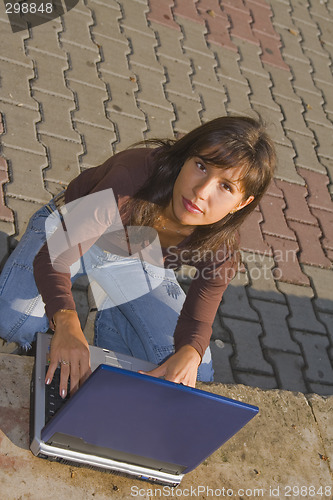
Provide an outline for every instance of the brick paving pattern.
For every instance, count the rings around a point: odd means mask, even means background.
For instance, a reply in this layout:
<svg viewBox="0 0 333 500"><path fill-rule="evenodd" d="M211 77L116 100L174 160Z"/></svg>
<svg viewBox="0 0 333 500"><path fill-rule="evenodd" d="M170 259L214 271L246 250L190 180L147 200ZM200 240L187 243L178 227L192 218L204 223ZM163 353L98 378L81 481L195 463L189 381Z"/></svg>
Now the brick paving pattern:
<svg viewBox="0 0 333 500"><path fill-rule="evenodd" d="M186 132L203 122L224 114L262 114L276 145L279 161L275 179L260 205L241 230L243 267L226 292L215 319L211 344L217 381L324 394L333 394L333 207L331 198L333 190L333 118L332 38L333 4L332 0L183 0L80 0L75 8L60 17L39 26L13 33L2 3L0 13L0 261L4 261L22 235L30 216L82 170L97 165L110 155L144 138L169 137Z"/></svg>

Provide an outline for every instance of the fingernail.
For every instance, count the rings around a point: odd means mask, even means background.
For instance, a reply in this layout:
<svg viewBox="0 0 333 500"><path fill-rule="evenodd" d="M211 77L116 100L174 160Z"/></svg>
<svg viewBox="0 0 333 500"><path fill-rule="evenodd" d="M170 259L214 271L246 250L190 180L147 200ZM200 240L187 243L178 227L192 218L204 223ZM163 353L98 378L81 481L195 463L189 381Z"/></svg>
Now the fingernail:
<svg viewBox="0 0 333 500"><path fill-rule="evenodd" d="M64 399L66 396L66 391L64 388L61 392L61 397Z"/></svg>
<svg viewBox="0 0 333 500"><path fill-rule="evenodd" d="M49 378L48 378L45 383L47 384L45 385L49 385L51 383L51 379Z"/></svg>

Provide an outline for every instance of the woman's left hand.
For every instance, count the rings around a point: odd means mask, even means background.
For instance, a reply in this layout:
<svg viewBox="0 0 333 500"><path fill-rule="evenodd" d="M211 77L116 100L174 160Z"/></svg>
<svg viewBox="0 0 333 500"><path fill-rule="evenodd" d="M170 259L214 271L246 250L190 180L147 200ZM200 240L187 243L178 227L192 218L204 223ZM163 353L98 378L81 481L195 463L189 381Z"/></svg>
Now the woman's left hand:
<svg viewBox="0 0 333 500"><path fill-rule="evenodd" d="M162 364L156 368L148 372L139 371L142 373L156 377L164 377L165 380L183 384L191 387L195 387L198 367L202 359L196 349L189 345L185 345L179 349L176 353L171 356Z"/></svg>

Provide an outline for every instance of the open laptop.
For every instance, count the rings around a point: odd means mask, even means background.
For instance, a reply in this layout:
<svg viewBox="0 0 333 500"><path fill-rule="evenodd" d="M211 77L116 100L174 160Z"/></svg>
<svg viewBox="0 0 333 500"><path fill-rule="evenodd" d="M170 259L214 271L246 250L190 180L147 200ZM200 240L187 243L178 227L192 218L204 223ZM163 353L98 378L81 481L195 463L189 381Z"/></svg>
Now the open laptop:
<svg viewBox="0 0 333 500"><path fill-rule="evenodd" d="M207 392L138 373L138 369L148 371L156 366L151 363L103 349L90 346L92 374L76 393L58 409L57 394L58 388L50 388L44 384L51 334L38 334L37 340L35 372L32 387L34 403L31 450L37 456L60 462L82 465L133 475L139 478L177 487L185 474L195 468L232 436L257 414L258 407ZM48 396L47 391L53 391L53 396ZM51 415L48 407L51 402Z"/></svg>

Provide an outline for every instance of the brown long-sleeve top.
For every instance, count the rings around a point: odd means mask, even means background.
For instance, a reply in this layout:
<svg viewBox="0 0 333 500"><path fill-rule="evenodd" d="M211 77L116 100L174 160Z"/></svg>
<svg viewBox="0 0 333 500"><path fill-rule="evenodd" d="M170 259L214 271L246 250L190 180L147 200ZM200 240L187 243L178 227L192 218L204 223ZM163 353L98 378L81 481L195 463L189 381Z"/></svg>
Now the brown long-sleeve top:
<svg viewBox="0 0 333 500"><path fill-rule="evenodd" d="M114 216L105 215L105 206L102 213L98 205L98 200L103 190L112 189L115 201L119 210L127 200L140 190L154 168L154 150L147 148L138 148L124 151L113 156L100 166L88 169L83 172L70 183L65 193L65 205L86 196L98 193L96 199L96 209L89 220L82 219L83 233L93 234L92 224L102 225L104 229ZM177 352L183 345L192 345L202 357L209 343L212 331L212 324L224 291L233 275L236 264L232 256L226 254L222 247L216 254L216 258L199 262L188 261L184 263L197 267L197 273L190 286L174 333L175 348ZM51 320L56 312L61 309L75 309L75 305L71 290L71 283L69 266L79 257L78 253L69 261L65 259L61 270L52 264L47 244L46 242L34 259L34 273L36 284L45 304L46 315ZM178 268L182 263L181 256L164 247L163 252L164 268ZM186 249L186 239L177 248ZM95 242L92 235L88 247Z"/></svg>

